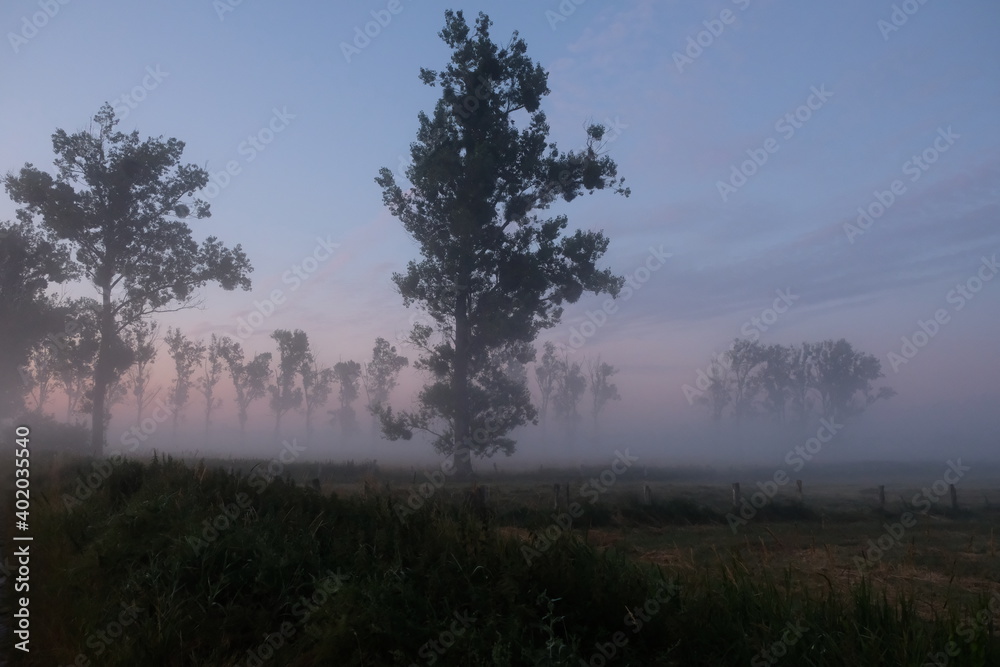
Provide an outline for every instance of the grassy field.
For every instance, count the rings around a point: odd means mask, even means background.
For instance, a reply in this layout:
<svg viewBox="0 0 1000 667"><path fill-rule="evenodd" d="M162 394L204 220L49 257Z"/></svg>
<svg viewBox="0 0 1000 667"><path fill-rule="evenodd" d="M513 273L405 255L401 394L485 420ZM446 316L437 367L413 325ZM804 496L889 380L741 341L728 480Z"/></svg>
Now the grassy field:
<svg viewBox="0 0 1000 667"><path fill-rule="evenodd" d="M959 510L931 483L943 470L888 481L884 508L878 507L876 479L809 481L800 501L792 483L755 498L763 471L742 471L745 505L734 513L728 481L736 472L636 468L544 469L480 477L477 492L439 471L383 470L371 462L340 464L294 463L268 473L268 462L241 460L189 461L162 459L110 463L47 453L32 460L31 653L12 650L13 637L4 641L16 664L35 665L776 665L1000 665L1000 557L1000 510L987 499L1000 495L1000 485L961 483ZM9 582L1 605L9 623L13 599ZM13 525L6 520L2 533L9 558ZM12 516L10 490L4 493L3 517Z"/></svg>

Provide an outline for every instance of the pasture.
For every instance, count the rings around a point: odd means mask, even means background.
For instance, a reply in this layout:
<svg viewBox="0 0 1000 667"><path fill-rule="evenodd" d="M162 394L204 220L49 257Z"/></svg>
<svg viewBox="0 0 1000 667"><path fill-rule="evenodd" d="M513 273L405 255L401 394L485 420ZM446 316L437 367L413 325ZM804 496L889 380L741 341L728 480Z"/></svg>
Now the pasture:
<svg viewBox="0 0 1000 667"><path fill-rule="evenodd" d="M759 505L768 478L765 470L648 469L635 466L499 471L478 477L473 487L436 470L384 469L372 462L335 464L291 463L272 478L262 461L150 459L107 463L45 452L32 461L32 652L13 651L15 664L38 665L685 665L990 665L1000 663L997 615L1000 611L1000 484L981 469L960 481L957 510L933 486L944 466L814 470L799 498L792 481ZM730 482L739 480L748 503L734 511ZM879 478L886 486L884 507L878 505ZM11 607L9 583L3 601L5 619ZM5 556L13 530L4 522Z"/></svg>

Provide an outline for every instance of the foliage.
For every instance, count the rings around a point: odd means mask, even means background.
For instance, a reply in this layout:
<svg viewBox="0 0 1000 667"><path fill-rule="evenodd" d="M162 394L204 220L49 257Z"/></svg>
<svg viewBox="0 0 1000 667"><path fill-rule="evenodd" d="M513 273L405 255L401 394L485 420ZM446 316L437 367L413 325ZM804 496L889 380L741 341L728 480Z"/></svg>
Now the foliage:
<svg viewBox="0 0 1000 667"><path fill-rule="evenodd" d="M460 12L447 11L440 37L452 51L451 62L440 72L421 68L420 78L428 86L441 86L441 95L431 116L420 112L417 139L411 146L412 164L405 173L413 187L404 190L386 167L376 180L383 190L383 201L420 246L421 261L410 261L406 272L392 276L406 306L421 304L435 325L416 324L409 339L423 354L417 367L430 373L414 412L380 411L385 434L391 439L410 438L415 429L433 434L438 451L454 453L461 474L471 473L471 454L513 453L515 443L505 434L537 418L526 388L514 389L508 376L489 366L498 357L516 356L522 364L532 361L535 351L529 346L540 330L556 325L562 315L562 303L575 303L584 292L617 294L624 280L596 266L609 244L602 232L577 231L566 236L567 217L538 217L559 198L569 202L581 194L607 188L627 196L613 160L601 154L604 126L588 126L584 151L563 153L547 140L549 128L540 100L549 93L546 71L526 56L527 45L515 32L507 46L499 46L490 39L491 20L480 12L473 30ZM473 433L490 433L489 438L473 440ZM489 386L502 390L492 395ZM527 119L519 129L517 119Z"/></svg>
<svg viewBox="0 0 1000 667"><path fill-rule="evenodd" d="M51 301L44 292L51 283L62 283L73 277L73 268L65 245L46 240L28 220L18 224L0 223L0 341L4 341L0 348L0 418L11 415L22 407L24 395L27 391L23 372L33 348L37 347L48 334L57 331L60 323L58 313L53 310Z"/></svg>
<svg viewBox="0 0 1000 667"><path fill-rule="evenodd" d="M185 144L175 139L150 138L140 142L138 131L127 134L116 129L119 122L111 105L105 103L94 117L95 128L70 135L60 128L52 136L56 170L55 177L28 164L5 178L6 191L14 202L22 205L17 214L24 224L39 217L51 240L67 241L74 247L76 264L100 295L98 318L99 346L91 391L93 419L92 448L97 455L104 449L107 390L130 364L121 355L120 331L152 314L192 306L196 289L215 281L225 289L250 288L250 265L239 244L230 250L212 235L198 245L186 220L209 217L209 204L193 195L208 184L208 171L180 161Z"/></svg>
<svg viewBox="0 0 1000 667"><path fill-rule="evenodd" d="M268 388L271 397L270 406L275 415L275 429L274 434L276 439L280 437L280 428L282 417L290 410L299 409L303 400L302 388L295 385L295 379L301 368L309 356L309 344L307 335L301 330L290 331L279 329L273 332L271 338L278 344L278 365L274 372L274 381Z"/></svg>
<svg viewBox="0 0 1000 667"><path fill-rule="evenodd" d="M260 353L248 362L244 361L244 351L241 344L227 337L223 337L219 342L219 354L225 362L234 386L240 431L241 441L245 436L245 429L248 416L248 408L254 401L265 396L268 391L267 382L271 374L270 365L272 357L270 352Z"/></svg>

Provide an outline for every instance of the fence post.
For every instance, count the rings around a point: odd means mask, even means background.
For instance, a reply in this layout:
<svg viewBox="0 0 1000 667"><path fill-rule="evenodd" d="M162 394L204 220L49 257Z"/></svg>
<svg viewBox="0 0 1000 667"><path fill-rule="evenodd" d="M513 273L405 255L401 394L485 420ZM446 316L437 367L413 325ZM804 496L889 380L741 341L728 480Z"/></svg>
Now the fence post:
<svg viewBox="0 0 1000 667"><path fill-rule="evenodd" d="M798 499L800 503L803 501L803 485L802 480L798 479L800 480L796 480L797 491Z"/></svg>
<svg viewBox="0 0 1000 667"><path fill-rule="evenodd" d="M879 506L880 510L884 511L885 501L885 486L881 484L878 488Z"/></svg>
<svg viewBox="0 0 1000 667"><path fill-rule="evenodd" d="M741 498L740 483L735 481L732 485L732 503L734 508L738 508L740 503Z"/></svg>
<svg viewBox="0 0 1000 667"><path fill-rule="evenodd" d="M643 504L648 506L652 504L652 498L651 489L648 484L644 484L643 493Z"/></svg>
<svg viewBox="0 0 1000 667"><path fill-rule="evenodd" d="M949 484L949 492L951 501L952 511L958 511L957 491L954 484Z"/></svg>

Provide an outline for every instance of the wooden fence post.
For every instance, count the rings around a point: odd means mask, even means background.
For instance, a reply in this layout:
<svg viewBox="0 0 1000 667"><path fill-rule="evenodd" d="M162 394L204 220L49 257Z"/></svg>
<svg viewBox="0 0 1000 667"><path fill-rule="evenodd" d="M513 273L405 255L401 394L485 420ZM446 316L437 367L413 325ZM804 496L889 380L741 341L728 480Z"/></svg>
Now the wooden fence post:
<svg viewBox="0 0 1000 667"><path fill-rule="evenodd" d="M734 508L737 508L739 506L741 498L740 483L735 481L732 485L732 503Z"/></svg>
<svg viewBox="0 0 1000 667"><path fill-rule="evenodd" d="M798 501L801 503L803 500L803 485L802 480L798 479L800 480L796 480L797 491Z"/></svg>
<svg viewBox="0 0 1000 667"><path fill-rule="evenodd" d="M652 504L652 498L651 489L648 484L644 484L643 493L643 504L648 506Z"/></svg>

